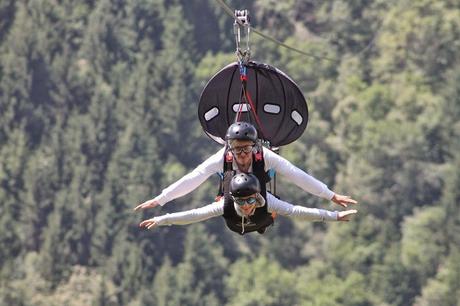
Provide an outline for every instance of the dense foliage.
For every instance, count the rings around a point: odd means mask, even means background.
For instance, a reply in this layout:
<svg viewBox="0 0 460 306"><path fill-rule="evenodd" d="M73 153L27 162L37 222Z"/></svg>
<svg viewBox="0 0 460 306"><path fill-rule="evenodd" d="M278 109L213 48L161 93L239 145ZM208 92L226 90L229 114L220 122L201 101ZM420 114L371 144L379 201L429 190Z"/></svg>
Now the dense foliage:
<svg viewBox="0 0 460 306"><path fill-rule="evenodd" d="M341 1L227 1L233 7L250 9L254 26L286 43L333 60L320 60L295 53L252 35L253 58L280 68L295 80L309 99L310 123L300 140L282 149L281 154L340 193L350 194L359 201L359 215L350 223L321 224L279 219L267 234L241 237L226 230L221 218L185 227L175 226L146 231L136 227L140 220L153 215L197 207L211 202L217 189L217 178L211 179L196 191L165 206L142 213L133 213L132 207L156 195L219 148L203 134L196 115L199 94L209 77L235 57L231 20L215 1L115 0L54 1L50 0L1 0L0 5L0 305L322 305L456 305L460 299L460 67L460 2L448 0L393 1L373 0ZM307 194L280 178L278 189L281 196L292 203L333 209L331 204Z"/></svg>

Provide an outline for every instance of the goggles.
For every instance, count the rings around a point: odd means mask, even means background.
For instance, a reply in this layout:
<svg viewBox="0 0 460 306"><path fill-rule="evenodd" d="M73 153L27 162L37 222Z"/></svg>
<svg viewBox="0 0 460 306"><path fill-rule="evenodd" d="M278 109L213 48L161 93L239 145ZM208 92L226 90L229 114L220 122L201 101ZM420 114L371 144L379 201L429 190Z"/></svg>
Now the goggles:
<svg viewBox="0 0 460 306"><path fill-rule="evenodd" d="M253 152L252 151L255 145L246 145L248 146L236 147L231 148L231 151L236 154L241 154L242 152L247 153Z"/></svg>
<svg viewBox="0 0 460 306"><path fill-rule="evenodd" d="M238 205L240 206L247 205L252 205L256 203L257 202L257 198L254 196L250 196L252 197L244 198L232 197L234 202Z"/></svg>

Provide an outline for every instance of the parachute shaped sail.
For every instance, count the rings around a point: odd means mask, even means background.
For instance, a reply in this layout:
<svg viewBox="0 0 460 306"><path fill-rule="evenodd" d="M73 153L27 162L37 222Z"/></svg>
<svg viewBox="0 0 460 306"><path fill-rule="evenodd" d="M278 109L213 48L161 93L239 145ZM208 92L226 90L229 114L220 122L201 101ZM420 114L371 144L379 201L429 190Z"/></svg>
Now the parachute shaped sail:
<svg viewBox="0 0 460 306"><path fill-rule="evenodd" d="M251 61L245 64L247 77L246 92L250 95L255 110L251 110L251 105L245 101L238 62L229 64L212 77L205 87L201 95L198 110L199 120L207 135L216 141L223 144L227 128L235 121L236 116L240 113L240 120L251 122L257 127L259 136L269 142L271 146L277 147L291 143L300 137L306 128L308 120L308 110L306 100L297 85L284 73L278 69L267 64Z"/></svg>

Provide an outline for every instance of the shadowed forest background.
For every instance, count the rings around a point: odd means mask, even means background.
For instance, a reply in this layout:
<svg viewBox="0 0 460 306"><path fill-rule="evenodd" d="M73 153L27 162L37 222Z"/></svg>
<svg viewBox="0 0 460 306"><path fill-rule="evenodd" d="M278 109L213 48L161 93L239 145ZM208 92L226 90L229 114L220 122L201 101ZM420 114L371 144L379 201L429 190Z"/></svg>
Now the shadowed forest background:
<svg viewBox="0 0 460 306"><path fill-rule="evenodd" d="M308 129L298 141L281 149L281 155L327 184L331 189L359 200L358 216L350 223L310 223L280 217L265 235L252 234L242 237L227 230L221 217L188 226L161 227L149 232L138 228L139 221L152 216L202 206L211 202L217 191L217 176L190 194L161 207L141 213L131 211L136 205L155 196L220 148L202 132L197 115L199 95L209 78L223 66L235 60L232 21L213 0L178 1L154 0L0 0L0 306L70 305L119 306L162 305L353 305L459 305L460 295L460 7L459 1L386 1L382 0L226 1L233 8L250 10L254 27L294 47L334 60L320 60L291 52L257 36L251 35L252 59L278 67L295 80L308 100L310 115ZM279 178L278 191L282 198L298 205L334 209L339 207L304 192Z"/></svg>

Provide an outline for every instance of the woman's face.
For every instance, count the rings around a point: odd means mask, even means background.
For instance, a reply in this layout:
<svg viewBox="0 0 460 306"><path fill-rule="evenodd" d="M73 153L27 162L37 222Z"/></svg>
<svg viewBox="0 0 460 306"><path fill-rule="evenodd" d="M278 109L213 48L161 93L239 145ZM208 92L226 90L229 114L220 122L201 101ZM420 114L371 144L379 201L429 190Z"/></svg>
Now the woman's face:
<svg viewBox="0 0 460 306"><path fill-rule="evenodd" d="M241 205L241 209L245 215L251 215L255 209L255 204L249 205L250 204L242 206Z"/></svg>
<svg viewBox="0 0 460 306"><path fill-rule="evenodd" d="M256 207L257 200L255 195L256 194L244 197L239 197L235 199L234 200L241 210L245 215L251 215L255 209Z"/></svg>

